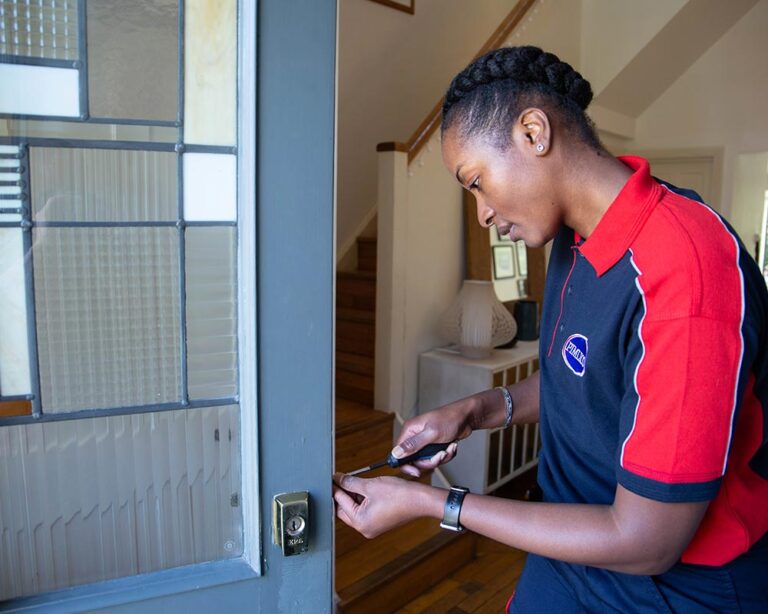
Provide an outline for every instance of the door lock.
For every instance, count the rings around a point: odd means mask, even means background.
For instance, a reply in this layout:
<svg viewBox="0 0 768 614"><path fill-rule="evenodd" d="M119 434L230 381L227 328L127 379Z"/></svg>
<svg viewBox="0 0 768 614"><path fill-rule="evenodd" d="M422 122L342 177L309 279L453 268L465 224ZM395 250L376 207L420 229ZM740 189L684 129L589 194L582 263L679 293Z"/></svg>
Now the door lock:
<svg viewBox="0 0 768 614"><path fill-rule="evenodd" d="M306 552L309 547L309 499L308 492L285 493L273 496L273 515L272 519L273 529L273 542L282 549L284 556L291 556Z"/></svg>

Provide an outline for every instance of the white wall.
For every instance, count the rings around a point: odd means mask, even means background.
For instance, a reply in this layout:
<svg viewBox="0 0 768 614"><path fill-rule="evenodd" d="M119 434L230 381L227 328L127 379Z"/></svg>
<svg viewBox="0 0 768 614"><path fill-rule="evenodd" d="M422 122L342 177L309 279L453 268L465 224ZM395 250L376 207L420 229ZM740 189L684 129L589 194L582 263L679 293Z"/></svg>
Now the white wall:
<svg viewBox="0 0 768 614"><path fill-rule="evenodd" d="M582 72L590 82L596 95L600 93L604 88L627 64L689 0L593 0L581 0L582 5L581 68Z"/></svg>
<svg viewBox="0 0 768 614"><path fill-rule="evenodd" d="M734 180L737 156L741 154L768 151L768 31L768 0L761 0L698 59L686 72L636 119L636 137L626 145L626 150L724 147L724 165L720 211L731 220L749 218L749 214L736 211L733 206ZM748 245L752 240L752 236L742 237Z"/></svg>
<svg viewBox="0 0 768 614"><path fill-rule="evenodd" d="M338 159L337 244L341 248L347 244L376 202L376 144L387 141L406 141L443 95L454 75L466 65L516 4L518 0L417 0L415 16L366 0L339 0L338 91Z"/></svg>

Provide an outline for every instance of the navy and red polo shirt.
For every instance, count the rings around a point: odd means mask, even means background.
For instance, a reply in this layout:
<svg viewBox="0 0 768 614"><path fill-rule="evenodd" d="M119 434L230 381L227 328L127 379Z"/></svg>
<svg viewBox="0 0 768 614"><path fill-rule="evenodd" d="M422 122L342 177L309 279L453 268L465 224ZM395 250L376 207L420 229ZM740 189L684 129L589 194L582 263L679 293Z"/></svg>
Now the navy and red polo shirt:
<svg viewBox="0 0 768 614"><path fill-rule="evenodd" d="M705 516L681 562L718 567L748 551L768 530L768 357L768 291L758 267L729 225L709 207L653 179L644 158L620 158L634 173L586 241L565 227L554 240L548 271L541 326L541 451L539 481L547 501L612 504L617 484L644 497L666 502L711 501Z"/></svg>

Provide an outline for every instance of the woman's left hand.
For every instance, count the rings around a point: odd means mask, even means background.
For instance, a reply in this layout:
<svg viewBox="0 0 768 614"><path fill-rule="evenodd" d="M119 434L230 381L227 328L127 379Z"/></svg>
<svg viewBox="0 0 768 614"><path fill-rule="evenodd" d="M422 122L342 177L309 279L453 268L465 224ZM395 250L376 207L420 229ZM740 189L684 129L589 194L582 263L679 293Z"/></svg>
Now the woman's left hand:
<svg viewBox="0 0 768 614"><path fill-rule="evenodd" d="M336 473L333 477L335 483L333 495L337 505L337 516L345 523L370 539L413 519L423 516L431 515L435 497L431 487L417 482L411 482L395 477L379 477L367 479Z"/></svg>

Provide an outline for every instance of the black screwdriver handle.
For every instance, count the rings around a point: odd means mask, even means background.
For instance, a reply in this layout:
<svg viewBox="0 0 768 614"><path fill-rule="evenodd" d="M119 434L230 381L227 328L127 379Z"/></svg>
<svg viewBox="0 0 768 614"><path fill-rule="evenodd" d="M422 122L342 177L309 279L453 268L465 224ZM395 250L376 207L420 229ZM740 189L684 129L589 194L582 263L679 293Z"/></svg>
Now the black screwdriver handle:
<svg viewBox="0 0 768 614"><path fill-rule="evenodd" d="M438 443L430 444L421 449L417 452L409 456L402 458L396 458L390 453L387 460L387 464L392 468L396 468L402 465L411 463L415 461L429 459L438 453L447 449L451 442L447 443Z"/></svg>

